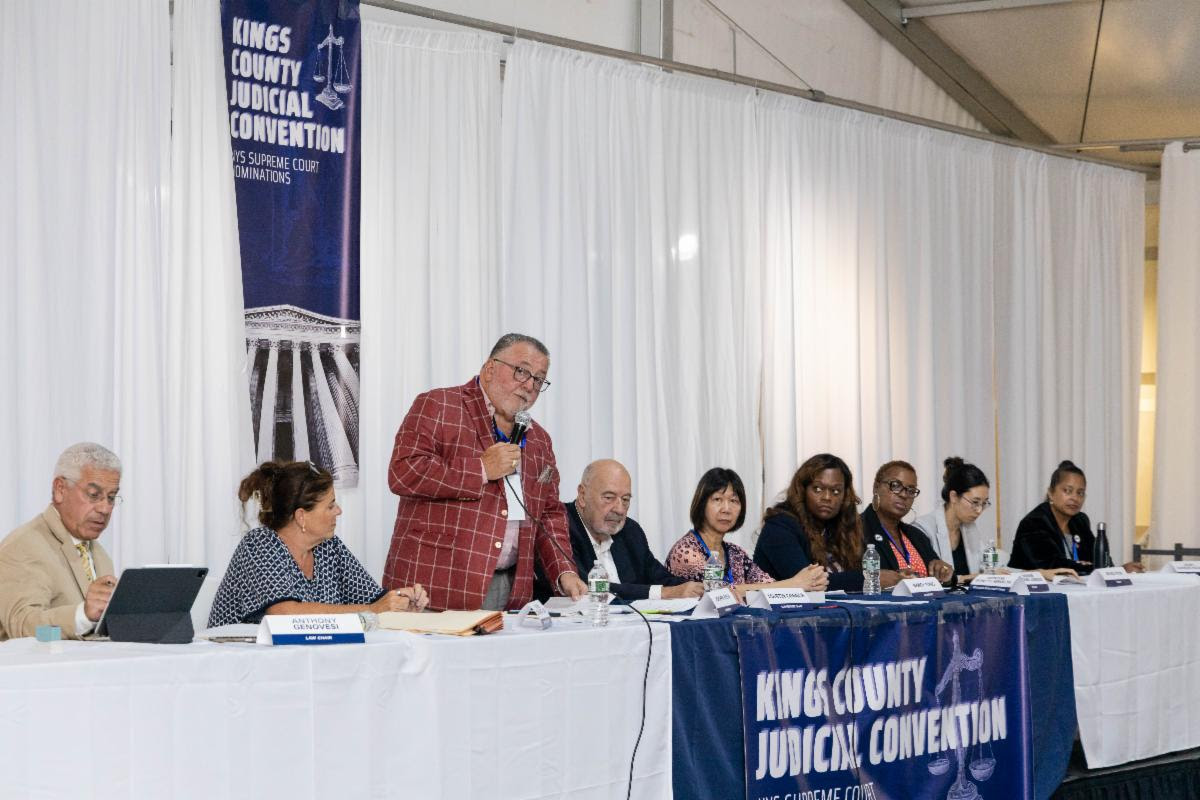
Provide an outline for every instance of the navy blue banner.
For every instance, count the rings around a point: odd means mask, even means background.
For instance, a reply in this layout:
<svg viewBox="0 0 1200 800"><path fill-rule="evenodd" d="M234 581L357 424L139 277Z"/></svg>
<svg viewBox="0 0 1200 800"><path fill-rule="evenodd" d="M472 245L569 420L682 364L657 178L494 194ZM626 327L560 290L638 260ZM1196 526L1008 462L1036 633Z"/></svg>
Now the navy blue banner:
<svg viewBox="0 0 1200 800"><path fill-rule="evenodd" d="M741 674L747 798L754 800L900 800L970 800L981 797L1015 799L1032 797L1032 761L1023 608L1019 603L947 614L867 615L847 613L845 619L786 618L771 625L765 620L737 628Z"/></svg>
<svg viewBox="0 0 1200 800"><path fill-rule="evenodd" d="M360 20L357 0L221 0L230 135L235 178L255 445L258 458L308 459L332 471L343 485L356 485L358 469L360 137Z"/></svg>

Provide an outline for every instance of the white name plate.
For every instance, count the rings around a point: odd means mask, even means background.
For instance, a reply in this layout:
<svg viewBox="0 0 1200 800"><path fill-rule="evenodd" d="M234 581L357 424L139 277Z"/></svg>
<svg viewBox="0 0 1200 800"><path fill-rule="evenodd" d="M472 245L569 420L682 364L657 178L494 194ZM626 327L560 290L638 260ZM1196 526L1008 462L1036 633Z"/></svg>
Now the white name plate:
<svg viewBox="0 0 1200 800"><path fill-rule="evenodd" d="M800 610L804 605L818 604L824 602L824 592L809 592L796 588L767 588L752 591L748 594L749 606L757 608L780 611Z"/></svg>
<svg viewBox="0 0 1200 800"><path fill-rule="evenodd" d="M1099 568L1094 570L1087 579L1086 586L1098 588L1111 588L1132 585L1132 580L1123 567L1115 567Z"/></svg>
<svg viewBox="0 0 1200 800"><path fill-rule="evenodd" d="M735 610L740 605L731 591L727 588L711 590L705 593L691 614L691 619L705 619L723 617Z"/></svg>
<svg viewBox="0 0 1200 800"><path fill-rule="evenodd" d="M356 613L344 614L266 615L260 624L257 639L257 644L280 645L312 645L365 643L365 636L361 620Z"/></svg>
<svg viewBox="0 0 1200 800"><path fill-rule="evenodd" d="M1200 561L1194 560L1183 560L1169 562L1160 569L1161 572L1170 572L1184 574L1200 574Z"/></svg>
<svg viewBox="0 0 1200 800"><path fill-rule="evenodd" d="M923 578L909 578L901 580L893 589L892 596L898 596L927 597L944 596L945 592L941 584L936 578L925 577Z"/></svg>
<svg viewBox="0 0 1200 800"><path fill-rule="evenodd" d="M976 575L969 586L969 590L985 590L1003 592L1024 595L1049 591L1049 584L1036 572L1023 572L1019 573L987 574Z"/></svg>
<svg viewBox="0 0 1200 800"><path fill-rule="evenodd" d="M1025 571L1016 573L1027 593L1042 593L1050 591L1050 585L1040 573L1033 571Z"/></svg>

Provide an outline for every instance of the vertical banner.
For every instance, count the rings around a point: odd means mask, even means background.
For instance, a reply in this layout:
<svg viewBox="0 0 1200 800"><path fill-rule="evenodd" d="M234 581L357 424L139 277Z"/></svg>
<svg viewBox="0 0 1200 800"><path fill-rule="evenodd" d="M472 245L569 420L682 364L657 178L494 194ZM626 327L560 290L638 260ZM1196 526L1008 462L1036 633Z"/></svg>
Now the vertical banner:
<svg viewBox="0 0 1200 800"><path fill-rule="evenodd" d="M328 469L344 487L358 484L360 132L360 20L357 0L221 0L222 24L245 305L248 367L256 453L259 462L273 458L310 460Z"/></svg>
<svg viewBox="0 0 1200 800"><path fill-rule="evenodd" d="M742 684L747 798L758 800L833 798L840 800L972 800L983 797L1013 800L1032 797L1032 766L1023 606L1012 604L920 615L849 612L846 620L786 619L770 626L764 621L737 629Z"/></svg>

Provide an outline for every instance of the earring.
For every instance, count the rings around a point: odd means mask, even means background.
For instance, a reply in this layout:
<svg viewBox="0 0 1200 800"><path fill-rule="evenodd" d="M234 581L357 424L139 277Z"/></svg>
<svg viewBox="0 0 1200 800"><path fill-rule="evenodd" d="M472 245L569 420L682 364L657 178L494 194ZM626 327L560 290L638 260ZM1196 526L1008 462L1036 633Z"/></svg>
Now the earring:
<svg viewBox="0 0 1200 800"><path fill-rule="evenodd" d="M879 501L879 496L877 492L875 492L873 496L873 500L872 504L874 505L878 505Z"/></svg>

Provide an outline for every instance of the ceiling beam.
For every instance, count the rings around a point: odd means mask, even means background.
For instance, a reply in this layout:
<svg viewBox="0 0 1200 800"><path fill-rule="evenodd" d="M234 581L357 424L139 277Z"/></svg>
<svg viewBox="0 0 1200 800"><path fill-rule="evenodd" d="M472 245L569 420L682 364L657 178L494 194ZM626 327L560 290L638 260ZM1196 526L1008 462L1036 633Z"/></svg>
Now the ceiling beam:
<svg viewBox="0 0 1200 800"><path fill-rule="evenodd" d="M903 9L904 20L909 20L934 16L939 16L1038 6L1055 5L1082 2L1091 2L1095 0L967 0L960 2L953 2Z"/></svg>
<svg viewBox="0 0 1200 800"><path fill-rule="evenodd" d="M948 45L924 22L918 19L904 21L905 10L897 0L843 0L846 4L961 105L992 133L1036 144L1052 144L1054 139Z"/></svg>

